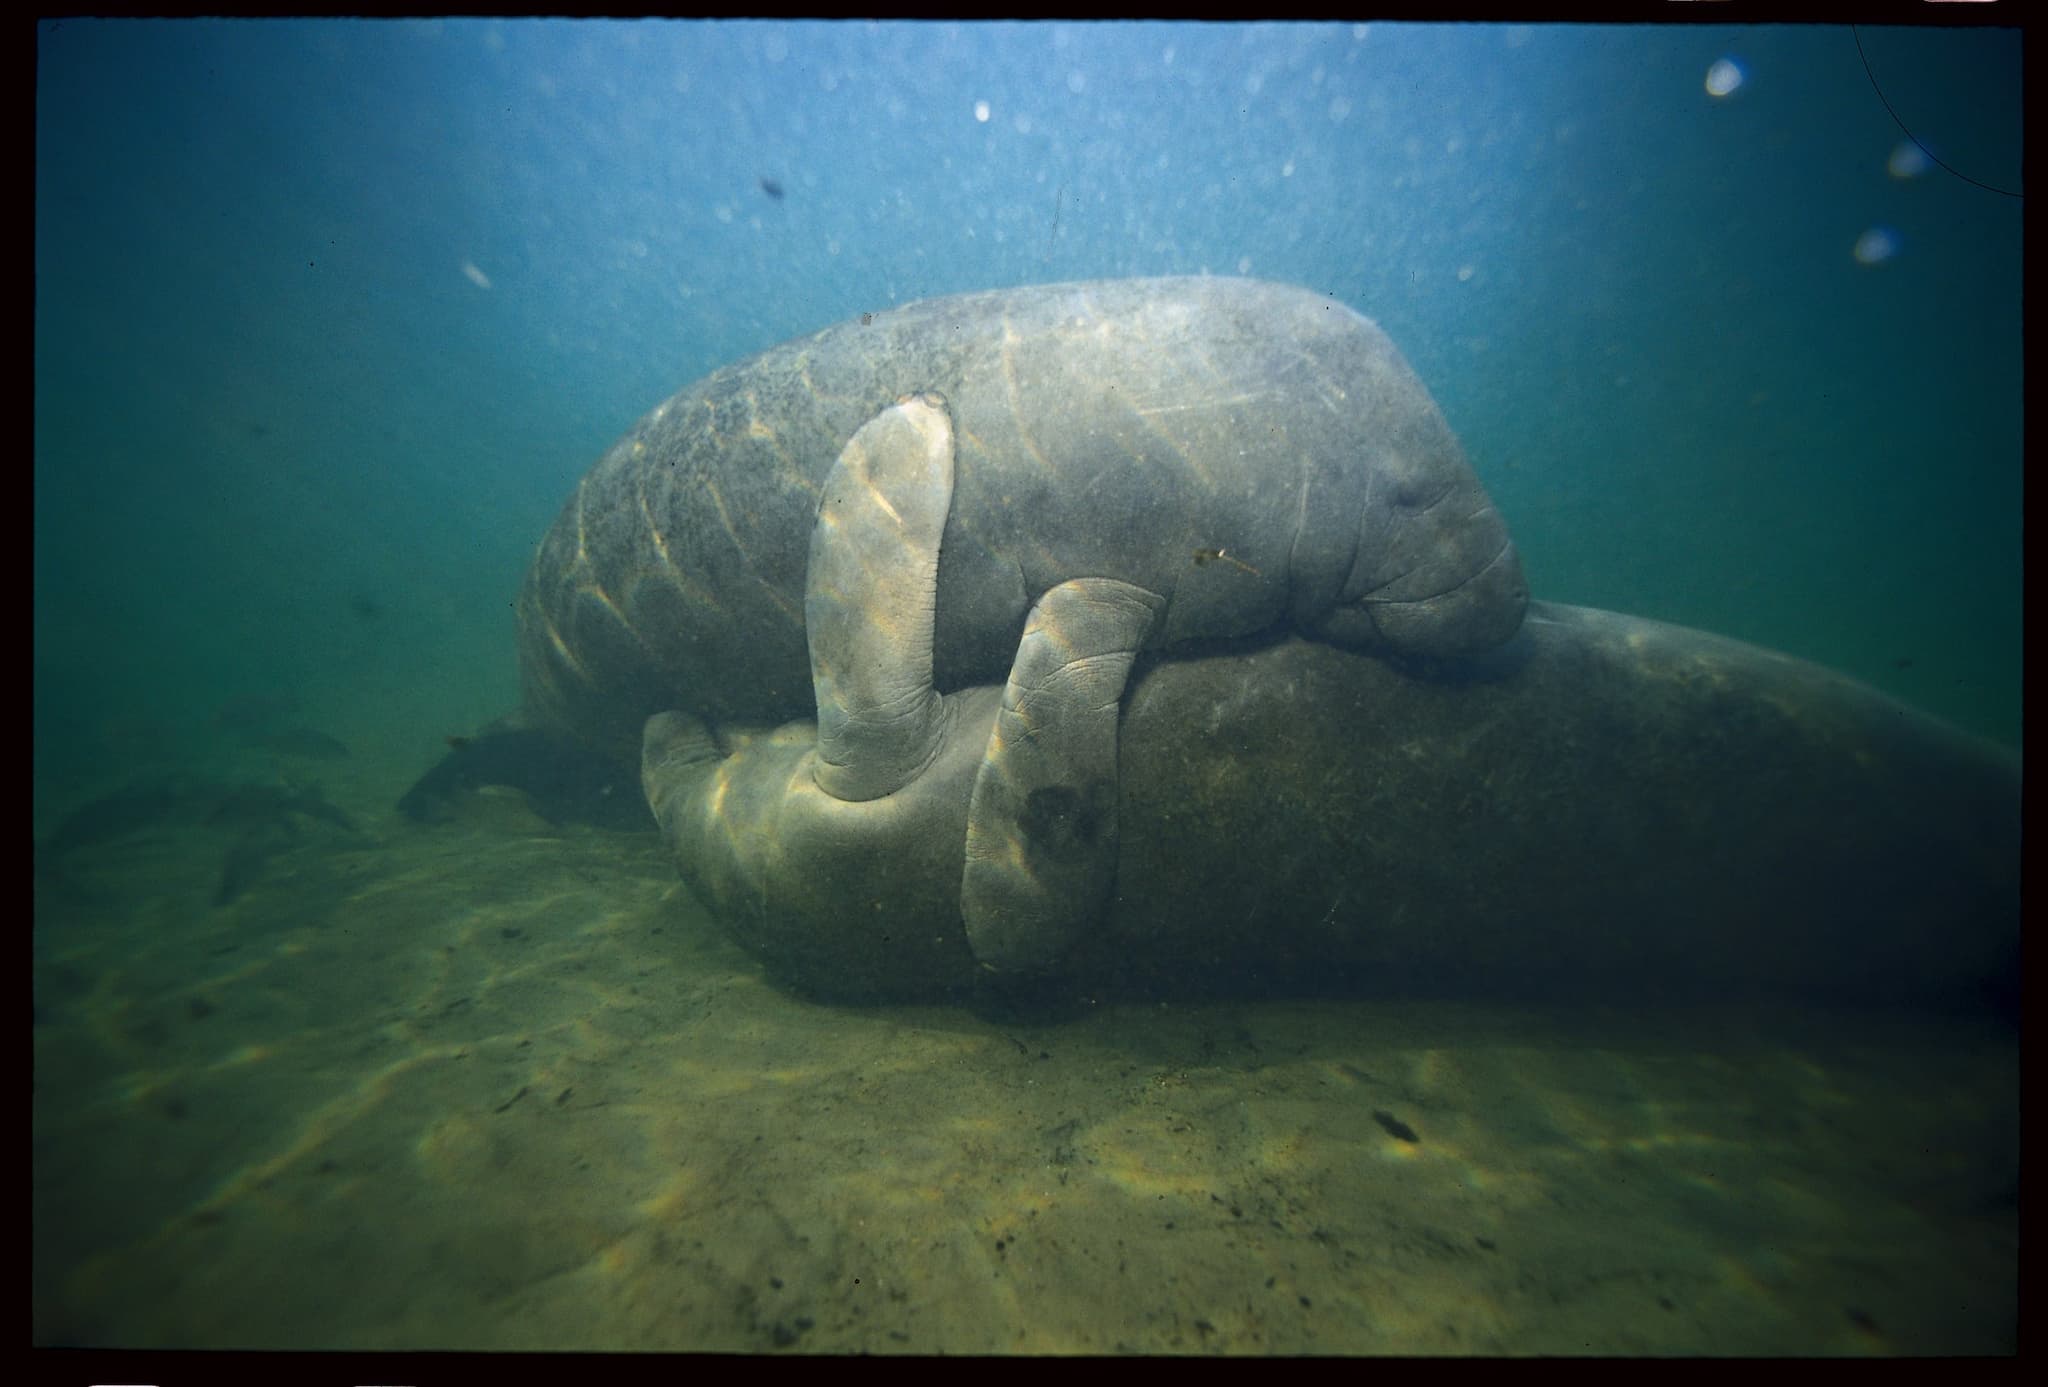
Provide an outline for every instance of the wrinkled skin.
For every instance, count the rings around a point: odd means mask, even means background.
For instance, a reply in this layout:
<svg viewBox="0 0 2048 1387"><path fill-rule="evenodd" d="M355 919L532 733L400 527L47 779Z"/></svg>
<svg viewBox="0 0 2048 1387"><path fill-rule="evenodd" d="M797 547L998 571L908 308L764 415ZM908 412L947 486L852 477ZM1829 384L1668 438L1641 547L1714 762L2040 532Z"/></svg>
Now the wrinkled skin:
<svg viewBox="0 0 2048 1387"><path fill-rule="evenodd" d="M944 416L950 493L940 507L932 661L940 689L1003 681L1034 605L1061 583L1082 577L1120 584L1155 607L1139 636L1147 650L1283 628L1358 650L1441 657L1488 649L1515 633L1527 591L1510 537L1429 395L1383 332L1348 307L1306 290L1248 280L1199 278L1056 285L930 300L823 331L713 374L649 414L591 470L540 548L518 606L527 715L631 764L647 716L678 707L715 723L772 721L814 713L805 608L813 520L841 496L831 484L851 439L901 400L923 393Z"/></svg>
<svg viewBox="0 0 2048 1387"><path fill-rule="evenodd" d="M1059 983L1077 993L1277 990L1342 983L1390 989L1578 989L1637 999L1650 992L1784 991L1859 999L1954 999L2017 979L2019 774L2015 758L1819 667L1705 633L1600 611L1538 604L1515 642L1460 674L1422 674L1300 639L1210 648L1138 670L1119 726L1114 887L1104 912L1062 960ZM815 726L802 722L721 747L688 715L657 716L647 726L642 780L686 880L723 925L789 985L854 1001L956 995L988 979L961 920L961 866L972 786L1000 693L984 687L945 697L939 757L899 794L853 804L817 790Z"/></svg>

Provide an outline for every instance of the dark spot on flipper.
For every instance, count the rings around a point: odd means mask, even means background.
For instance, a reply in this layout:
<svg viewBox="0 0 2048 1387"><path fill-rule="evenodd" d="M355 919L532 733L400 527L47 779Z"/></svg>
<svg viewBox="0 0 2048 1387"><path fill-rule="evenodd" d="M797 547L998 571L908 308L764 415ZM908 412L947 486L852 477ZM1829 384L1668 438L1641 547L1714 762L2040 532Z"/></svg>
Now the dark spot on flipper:
<svg viewBox="0 0 2048 1387"><path fill-rule="evenodd" d="M1374 1120L1383 1130L1398 1140L1410 1144L1419 1144L1419 1136L1412 1128L1384 1110L1375 1110L1372 1114Z"/></svg>
<svg viewBox="0 0 2048 1387"><path fill-rule="evenodd" d="M1018 821L1028 841L1034 846L1059 848L1074 844L1095 845L1105 832L1113 800L1107 784L1096 782L1081 790L1068 786L1046 786L1030 791Z"/></svg>

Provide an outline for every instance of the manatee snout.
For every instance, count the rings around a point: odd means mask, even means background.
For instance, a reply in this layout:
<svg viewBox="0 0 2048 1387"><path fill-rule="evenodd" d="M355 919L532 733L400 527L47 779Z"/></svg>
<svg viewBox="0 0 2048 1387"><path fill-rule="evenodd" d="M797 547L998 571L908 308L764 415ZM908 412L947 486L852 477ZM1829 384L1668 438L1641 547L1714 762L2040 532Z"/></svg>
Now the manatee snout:
<svg viewBox="0 0 2048 1387"><path fill-rule="evenodd" d="M1528 603L1528 591L1519 556L1502 518L1488 501L1465 494L1466 505L1437 505L1421 516L1382 518L1385 528L1361 546L1361 553L1377 555L1374 564L1360 563L1342 596L1310 633L1350 648L1412 656L1457 657L1481 653L1504 643L1518 631Z"/></svg>
<svg viewBox="0 0 2048 1387"><path fill-rule="evenodd" d="M1401 653L1435 657L1454 657L1483 653L1509 640L1520 627L1528 602L1528 589L1517 550L1501 526L1499 547L1477 572L1445 590L1421 597L1366 599L1362 606L1382 646Z"/></svg>

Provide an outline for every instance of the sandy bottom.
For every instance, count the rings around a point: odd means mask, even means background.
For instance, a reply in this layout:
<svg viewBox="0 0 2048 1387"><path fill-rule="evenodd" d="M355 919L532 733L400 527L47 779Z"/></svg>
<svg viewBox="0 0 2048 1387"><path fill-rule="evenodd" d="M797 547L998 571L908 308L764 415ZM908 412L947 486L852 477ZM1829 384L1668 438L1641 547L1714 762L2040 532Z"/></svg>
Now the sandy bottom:
<svg viewBox="0 0 2048 1387"><path fill-rule="evenodd" d="M379 818L363 835L305 823L228 905L212 905L233 836L205 823L167 822L75 848L37 880L34 1127L34 1340L45 1345L328 1348L951 1352L1843 1354L2012 1352L2017 1336L2018 1047L2014 1033L1915 1018L1758 1011L1564 1012L1441 1004L1101 1005L1061 1022L1022 1023L949 1008L829 1009L778 993L694 906L653 838L546 828L514 800L487 795L457 824L426 830Z"/></svg>

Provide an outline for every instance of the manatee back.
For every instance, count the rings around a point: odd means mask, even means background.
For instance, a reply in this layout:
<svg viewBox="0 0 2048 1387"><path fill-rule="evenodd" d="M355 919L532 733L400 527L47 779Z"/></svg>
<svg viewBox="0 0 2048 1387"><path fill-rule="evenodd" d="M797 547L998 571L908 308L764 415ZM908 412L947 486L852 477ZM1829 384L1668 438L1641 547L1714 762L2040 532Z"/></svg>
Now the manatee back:
<svg viewBox="0 0 2048 1387"><path fill-rule="evenodd" d="M1353 569L1361 511L1444 470L1469 475L1454 435L1386 335L1349 307L1302 289L1247 280L1194 278L1058 285L940 298L835 326L716 372L650 412L591 469L542 543L519 601L521 667L529 713L627 758L649 713L682 706L713 720L774 721L812 711L803 619L804 572L822 482L847 439L872 416L911 391L937 391L953 410L959 449L954 503L941 549L935 664L941 689L1002 679L1033 598L1068 576L1113 576L1173 597L1159 640L1246 633L1327 609Z"/></svg>

